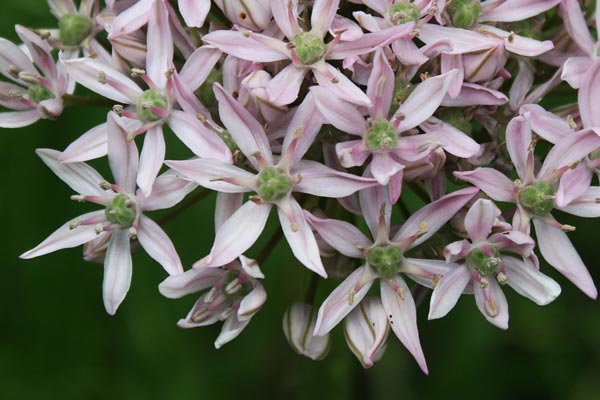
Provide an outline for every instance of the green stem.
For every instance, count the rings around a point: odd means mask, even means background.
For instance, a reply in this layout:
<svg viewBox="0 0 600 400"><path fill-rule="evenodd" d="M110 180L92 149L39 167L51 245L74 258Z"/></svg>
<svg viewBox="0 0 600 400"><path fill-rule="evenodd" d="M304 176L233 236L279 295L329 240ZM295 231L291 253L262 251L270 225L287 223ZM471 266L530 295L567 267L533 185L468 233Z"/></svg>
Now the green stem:
<svg viewBox="0 0 600 400"><path fill-rule="evenodd" d="M62 97L65 106L85 106L104 107L108 107L112 108L115 104L113 100L102 98L91 97L74 95L68 94L64 94Z"/></svg>
<svg viewBox="0 0 600 400"><path fill-rule="evenodd" d="M319 282L319 277L316 273L311 273L311 278L305 297L305 303L312 305L314 302L315 297Z"/></svg>
<svg viewBox="0 0 600 400"><path fill-rule="evenodd" d="M428 194L427 193L418 183L414 182L412 182L408 183L408 185L413 192L424 202L426 203L430 203L431 201Z"/></svg>
<svg viewBox="0 0 600 400"><path fill-rule="evenodd" d="M275 232L274 232L269 240L255 259L259 265L262 265L267 258L276 246L283 235L283 232L280 226Z"/></svg>

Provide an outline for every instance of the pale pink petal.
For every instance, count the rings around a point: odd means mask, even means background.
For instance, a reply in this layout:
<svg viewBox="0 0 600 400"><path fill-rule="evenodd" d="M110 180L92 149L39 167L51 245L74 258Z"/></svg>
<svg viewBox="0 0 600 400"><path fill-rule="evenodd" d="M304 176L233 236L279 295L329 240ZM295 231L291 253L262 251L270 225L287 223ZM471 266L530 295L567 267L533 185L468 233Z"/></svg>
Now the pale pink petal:
<svg viewBox="0 0 600 400"><path fill-rule="evenodd" d="M169 298L180 298L186 295L198 292L212 286L221 279L225 273L225 270L214 268L203 267L201 268L192 268L180 274L168 276L159 286L159 290L162 295Z"/></svg>
<svg viewBox="0 0 600 400"><path fill-rule="evenodd" d="M395 77L383 50L379 49L376 53L373 62L373 68L367 86L367 94L373 103L373 107L370 111L371 117L375 119L382 118L387 118L389 113L393 95L395 82ZM403 40L397 42L408 42Z"/></svg>
<svg viewBox="0 0 600 400"><path fill-rule="evenodd" d="M173 170L170 170L165 173L157 177L152 188L151 196L148 198L144 198L142 194L137 195L142 198L142 207L144 211L149 211L170 208L177 204L184 199L186 195L196 188L196 184L187 180L180 179Z"/></svg>
<svg viewBox="0 0 600 400"><path fill-rule="evenodd" d="M82 215L73 220L66 223L59 228L42 242L34 248L20 255L21 259L29 259L50 253L62 249L76 247L82 244L92 241L98 237L94 225L79 225L72 229L70 227L73 221L84 221L93 218L99 217L104 214L104 210L87 213Z"/></svg>
<svg viewBox="0 0 600 400"><path fill-rule="evenodd" d="M162 130L162 126L156 126L146 132L142 149L139 161L139 171L136 178L137 184L144 195L150 196L153 184L163 164L164 160L166 147Z"/></svg>
<svg viewBox="0 0 600 400"><path fill-rule="evenodd" d="M467 82L463 82L459 92L456 97L452 98L449 95L445 97L441 104L442 105L448 107L461 107L483 105L487 105L491 106L507 104L508 98L504 94L499 91L491 89L481 85Z"/></svg>
<svg viewBox="0 0 600 400"><path fill-rule="evenodd" d="M361 177L347 173L341 172L314 161L301 161L291 172L293 176L299 175L301 179L299 183L294 186L293 190L318 196L338 198L350 195L360 190L377 185L373 179Z"/></svg>
<svg viewBox="0 0 600 400"><path fill-rule="evenodd" d="M296 200L290 198L284 199L278 203L277 209L281 227L289 245L296 259L309 269L323 277L328 277L321 260L317 243L313 233L309 225L306 220L302 209Z"/></svg>
<svg viewBox="0 0 600 400"><path fill-rule="evenodd" d="M377 181L381 185L388 185L391 178L404 169L404 165L397 162L389 154L382 154L374 153L370 166L370 170L373 176Z"/></svg>
<svg viewBox="0 0 600 400"><path fill-rule="evenodd" d="M392 329L398 338L415 359L424 373L428 374L428 370L423 352L421 346L419 338L416 315L416 307L410 291L404 280L400 275L398 275L388 280L382 280L380 286L382 303Z"/></svg>
<svg viewBox="0 0 600 400"><path fill-rule="evenodd" d="M591 55L596 42L590 33L583 13L577 0L563 0L560 9L566 29L576 45L587 54Z"/></svg>
<svg viewBox="0 0 600 400"><path fill-rule="evenodd" d="M226 221L216 233L214 242L207 260L207 264L212 267L216 267L224 265L232 261L246 251L249 247L253 245L262 232L266 223L271 208L271 204L259 204L252 201L247 201Z"/></svg>
<svg viewBox="0 0 600 400"><path fill-rule="evenodd" d="M498 5L490 7L483 7L483 12L478 21L508 22L521 21L530 18L548 10L553 7L559 4L562 0L506 0L494 2Z"/></svg>
<svg viewBox="0 0 600 400"><path fill-rule="evenodd" d="M600 187L596 186L593 186L588 188L586 192L579 198L570 203L568 206L561 208L562 211L585 218L596 218L600 217L600 194Z"/></svg>
<svg viewBox="0 0 600 400"><path fill-rule="evenodd" d="M114 101L126 104L135 104L137 100L143 93L141 88L127 76L110 66L90 58L63 60L70 78L82 85L95 92Z"/></svg>
<svg viewBox="0 0 600 400"><path fill-rule="evenodd" d="M198 156L202 158L210 158L230 163L232 162L232 155L230 150L217 133L209 129L203 124L192 114L177 110L172 111L168 121L169 126L180 140L191 150Z"/></svg>
<svg viewBox="0 0 600 400"><path fill-rule="evenodd" d="M320 86L323 87L339 98L361 106L370 106L371 102L367 95L355 84L335 67L325 62L318 62L312 65L312 70L315 77Z"/></svg>
<svg viewBox="0 0 600 400"><path fill-rule="evenodd" d="M406 39L400 39L392 43L392 50L397 59L404 65L417 67L422 65L430 59L426 56L425 56L412 40Z"/></svg>
<svg viewBox="0 0 600 400"><path fill-rule="evenodd" d="M185 83L186 87L193 91L197 90L204 82L214 67L221 57L222 53L212 46L202 46L195 50L187 59L179 74L180 79Z"/></svg>
<svg viewBox="0 0 600 400"><path fill-rule="evenodd" d="M504 39L504 47L509 51L516 54L524 56L535 57L547 52L554 48L552 41L548 40L542 42L528 37L518 35L513 32L509 32L487 25L480 25L480 30Z"/></svg>
<svg viewBox="0 0 600 400"><path fill-rule="evenodd" d="M488 284L486 288L482 288L480 283L476 281L473 281L473 290L475 297L476 303L480 311L487 320L494 325L502 329L508 329L508 323L509 317L507 301L502 289L495 279L488 279Z"/></svg>
<svg viewBox="0 0 600 400"><path fill-rule="evenodd" d="M433 202L428 204L410 216L394 236L392 242L399 242L403 240L419 233L424 233L411 244L409 248L413 248L431 237L465 205L469 201L479 192L478 188L469 187L450 193L439 199Z"/></svg>
<svg viewBox="0 0 600 400"><path fill-rule="evenodd" d="M597 290L591 276L578 253L564 231L534 217L533 221L538 241L538 245L541 253L546 261L574 284L587 295L594 299L597 297Z"/></svg>
<svg viewBox="0 0 600 400"><path fill-rule="evenodd" d="M500 210L496 207L492 201L484 199L478 199L470 208L466 215L464 223L467 232L474 243L487 238L491 233L497 219L501 214Z"/></svg>
<svg viewBox="0 0 600 400"><path fill-rule="evenodd" d="M128 131L123 127L119 118L116 114L110 112L108 115L108 121L106 126L107 136L108 159L111 171L116 184L129 192L134 192L138 170L139 156L137 147L134 141L128 139Z"/></svg>
<svg viewBox="0 0 600 400"><path fill-rule="evenodd" d="M307 68L303 67L299 67L293 64L290 64L282 70L267 84L266 89L269 102L276 106L284 106L290 104L296 100L302 83L307 72Z"/></svg>
<svg viewBox="0 0 600 400"><path fill-rule="evenodd" d="M155 1L155 5L152 12L148 23L147 36L147 43L151 44L148 48L146 58L146 72L155 85L163 90L166 86L167 79L166 72L172 67L173 51L173 41L169 24L169 13L163 1Z"/></svg>
<svg viewBox="0 0 600 400"><path fill-rule="evenodd" d="M561 79L567 81L568 84L575 89L579 89L582 85L582 83L586 83L583 78L586 72L590 69L594 62L588 57L571 57L567 59L563 66L561 75Z"/></svg>
<svg viewBox="0 0 600 400"><path fill-rule="evenodd" d="M311 32L320 37L324 37L331 25L338 10L339 6L340 0L315 0L311 13Z"/></svg>
<svg viewBox="0 0 600 400"><path fill-rule="evenodd" d="M277 40L255 33L249 33L245 32L217 30L203 36L202 39L205 43L209 43L225 53L244 60L259 62L271 62L289 59L289 51L285 51L285 43L278 41L280 44L275 48L264 43L270 44Z"/></svg>
<svg viewBox="0 0 600 400"><path fill-rule="evenodd" d="M298 24L298 0L286 0L284 1L270 1L271 10L275 21L280 29L289 40L293 40L295 36L301 32L301 30Z"/></svg>
<svg viewBox="0 0 600 400"><path fill-rule="evenodd" d="M138 1L130 7L118 14L112 23L108 39L113 39L136 31L139 29L149 21L154 5L157 0L142 0Z"/></svg>
<svg viewBox="0 0 600 400"><path fill-rule="evenodd" d="M62 152L58 158L58 161L65 163L69 163L85 161L105 156L108 152L107 141L107 124L103 123L91 129L86 132L73 142Z"/></svg>
<svg viewBox="0 0 600 400"><path fill-rule="evenodd" d="M137 232L137 237L141 245L148 254L156 261L163 266L166 272L172 275L178 274L183 272L183 268L180 259L174 246L167 234L162 229L162 228L151 219L143 215L141 215Z"/></svg>
<svg viewBox="0 0 600 400"><path fill-rule="evenodd" d="M48 0L48 5L52 14L58 19L59 19L66 14L71 13L76 13L77 10L72 0Z"/></svg>
<svg viewBox="0 0 600 400"><path fill-rule="evenodd" d="M582 163L575 168L567 171L562 175L556 194L555 203L558 208L567 206L577 198L584 195L590 186L592 179L592 170Z"/></svg>
<svg viewBox="0 0 600 400"><path fill-rule="evenodd" d="M319 336L325 335L329 332L360 303L372 285L376 275L368 265L364 265L353 272L340 284L331 293L323 303L319 310L316 325L314 331L314 335Z"/></svg>
<svg viewBox="0 0 600 400"><path fill-rule="evenodd" d="M215 84L214 89L217 100L219 104L219 114L223 123L235 141L239 148L253 165L258 168L258 164L256 160L257 154L272 165L273 160L268 138L263 128L257 120L243 107L219 84Z"/></svg>
<svg viewBox="0 0 600 400"><path fill-rule="evenodd" d="M507 256L502 256L502 265L506 270L507 279L506 283L514 289L518 293L528 298L539 305L544 305L548 304L561 294L561 288L554 280L538 271L536 268L516 258Z"/></svg>
<svg viewBox="0 0 600 400"><path fill-rule="evenodd" d="M344 59L348 57L370 53L381 47L386 46L411 34L415 26L414 22L410 22L405 24L390 27L380 31L365 34L358 39L353 41L342 42L338 44L326 55L326 59L332 59L337 60Z"/></svg>
<svg viewBox="0 0 600 400"><path fill-rule="evenodd" d="M307 221L322 238L326 242L341 253L352 258L364 258L366 252L372 245L371 241L353 225L345 221L341 221L333 219L323 219L316 217L307 211L304 211Z"/></svg>
<svg viewBox="0 0 600 400"><path fill-rule="evenodd" d="M347 133L356 135L363 136L367 130L366 121L362 114L357 110L355 105L341 99L325 88L317 87L311 91L315 94L315 102L321 114L326 121L340 130Z"/></svg>
<svg viewBox="0 0 600 400"><path fill-rule="evenodd" d="M344 329L346 340L350 349L359 360L364 368L368 368L381 358L385 350L385 346L389 331L389 323L384 309L379 298L373 297L367 297L344 319Z"/></svg>
<svg viewBox="0 0 600 400"><path fill-rule="evenodd" d="M486 37L473 31L457 28L441 26L427 23L419 26L419 33L417 37L426 44L431 44L444 40L449 41L452 45L452 50L447 54L461 54L475 52L490 49L496 47L498 43L495 39Z"/></svg>
<svg viewBox="0 0 600 400"><path fill-rule="evenodd" d="M253 183L256 179L254 175L233 165L218 160L208 159L194 159L185 161L167 161L166 164L181 174L182 178L194 181L200 185L209 189L221 192L234 193L246 192L251 190L244 183ZM240 184L231 183L236 181Z"/></svg>
<svg viewBox="0 0 600 400"><path fill-rule="evenodd" d="M500 172L492 168L478 168L473 171L458 171L454 172L455 177L470 183L478 187L490 197L496 201L511 202L515 201L514 189L515 187L512 181Z"/></svg>
<svg viewBox="0 0 600 400"><path fill-rule="evenodd" d="M362 28L355 22L350 19L337 14L334 19L328 31L334 36L339 35L341 41L350 41L359 39L364 34Z"/></svg>
<svg viewBox="0 0 600 400"><path fill-rule="evenodd" d="M558 116L545 110L540 106L536 104L526 104L519 109L520 114L530 113L530 123L533 131L544 139L555 144L573 131L566 119Z"/></svg>
<svg viewBox="0 0 600 400"><path fill-rule="evenodd" d="M392 123L397 123L396 128L399 133L413 128L429 118L437 109L443 100L450 85L458 70L454 70L445 74L429 78L417 86L404 103L402 103L392 118Z"/></svg>
<svg viewBox="0 0 600 400"><path fill-rule="evenodd" d="M578 93L578 101L581 119L584 128L596 127L600 126L600 119L596 108L600 101L600 60L596 60L591 65L587 72L582 77L583 82L586 82L581 87Z"/></svg>
<svg viewBox="0 0 600 400"><path fill-rule="evenodd" d="M94 169L85 163L77 163L63 164L58 161L59 152L51 149L37 149L36 153L49 168L65 183L78 194L93 195L97 195L101 196L107 194L99 185L106 180Z"/></svg>
<svg viewBox="0 0 600 400"><path fill-rule="evenodd" d="M0 73L10 80L14 80L14 77L8 72L11 65L15 67L20 72L28 72L34 75L38 75L37 71L33 65L31 60L18 46L6 39L0 37Z"/></svg>
<svg viewBox="0 0 600 400"><path fill-rule="evenodd" d="M290 164L294 165L299 162L309 148L314 142L316 136L319 132L323 123L323 119L318 111L315 96L311 91L305 97L303 101L296 110L292 119L289 123L285 134L281 153L286 154L292 142L294 146Z"/></svg>
<svg viewBox="0 0 600 400"><path fill-rule="evenodd" d="M237 316L240 321L246 321L250 319L262 306L265 302L267 298L266 291L260 283L256 283L256 285L252 291L241 300L240 306L237 313Z"/></svg>
<svg viewBox="0 0 600 400"><path fill-rule="evenodd" d="M519 66L519 70L510 88L509 95L510 100L509 104L511 109L516 111L524 102L525 98L532 87L534 82L534 74L533 67L524 59L519 58L517 61Z"/></svg>
<svg viewBox="0 0 600 400"><path fill-rule="evenodd" d="M538 174L538 178L542 179L556 170L562 167L574 165L595 149L600 148L600 135L592 129L586 129L570 134L557 143L549 152Z"/></svg>
<svg viewBox="0 0 600 400"><path fill-rule="evenodd" d="M132 260L130 250L130 238L127 230L118 229L112 232L104 262L103 293L104 306L108 314L113 315L116 313L117 309L124 299L129 289L132 276Z"/></svg>
<svg viewBox="0 0 600 400"><path fill-rule="evenodd" d="M187 26L192 27L198 28L202 27L207 16L209 12L211 4L211 0L178 0L178 4L179 10Z"/></svg>
<svg viewBox="0 0 600 400"><path fill-rule="evenodd" d="M477 155L481 150L480 145L470 137L450 124L433 117L420 125L423 129L432 139L441 144L445 151L458 157L467 158Z"/></svg>
<svg viewBox="0 0 600 400"><path fill-rule="evenodd" d="M359 140L354 140L336 143L335 147L337 156L341 165L346 168L349 168L363 165L371 153L365 145L363 139Z"/></svg>
<svg viewBox="0 0 600 400"><path fill-rule="evenodd" d="M464 291L471 278L471 273L465 265L461 265L452 269L444 275L435 287L431 296L428 319L436 319L444 317L453 308Z"/></svg>
<svg viewBox="0 0 600 400"><path fill-rule="evenodd" d="M31 125L41 119L42 116L38 110L30 110L26 111L0 112L0 128L19 128Z"/></svg>
<svg viewBox="0 0 600 400"><path fill-rule="evenodd" d="M366 223L373 237L377 238L382 206L384 208L384 218L385 224L389 231L391 216L391 206L386 186L376 185L367 189L359 191L359 198L361 210Z"/></svg>
<svg viewBox="0 0 600 400"><path fill-rule="evenodd" d="M532 136L531 127L529 121L529 114L513 118L509 123L506 129L506 146L511 159L521 180L527 181L528 177L531 172L528 166L528 161L529 151L532 141Z"/></svg>

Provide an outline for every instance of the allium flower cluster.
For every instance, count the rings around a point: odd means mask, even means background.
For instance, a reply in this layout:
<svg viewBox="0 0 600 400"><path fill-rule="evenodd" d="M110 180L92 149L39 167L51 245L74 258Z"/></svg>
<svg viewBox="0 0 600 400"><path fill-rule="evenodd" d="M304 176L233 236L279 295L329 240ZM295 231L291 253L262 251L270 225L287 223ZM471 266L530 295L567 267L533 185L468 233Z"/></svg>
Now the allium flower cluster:
<svg viewBox="0 0 600 400"><path fill-rule="evenodd" d="M84 132L64 150L37 149L38 157L74 191L72 200L95 204L102 209L75 216L21 258L30 258L82 244L84 260L104 263L103 299L107 313L114 314L126 296L132 279L132 253L142 249L168 273L159 292L170 299L195 293L197 300L178 326L189 328L224 322L216 348L238 337L267 300L271 268L303 268L311 281L303 300L289 295L282 330L295 352L315 360L325 358L331 344L330 331L342 322L347 345L366 369L382 358L390 336L398 339L426 374L428 369L417 326L417 307L430 291L429 320L446 316L462 295L473 295L478 309L488 321L502 329L508 329L507 286L541 306L553 302L562 291L558 283L543 273L550 265L590 297L596 299L597 287L568 235L576 227L561 223L556 210L587 218L600 217L600 68L595 10L583 9L576 0L305 0L181 0L174 2L163 0L48 0L49 9L57 19L55 27L15 27L22 44L0 39L0 87L0 127L15 128L59 117L65 107L84 104L105 107L107 121ZM214 219L215 235L210 250L182 263L174 245L160 225L216 191L214 214L196 222L200 231ZM261 268L281 238L286 239L290 262ZM165 136L174 134L188 150L176 160L169 160ZM101 158L109 164L113 176L108 181L86 163ZM318 288L323 279L335 280L338 286L328 294ZM275 231L262 250L255 245L265 230ZM558 86L578 100L569 104L569 96L550 99ZM276 210L278 221L268 230L270 211ZM166 216L155 222L154 210L165 210ZM79 87L95 93L92 97L79 95Z"/></svg>

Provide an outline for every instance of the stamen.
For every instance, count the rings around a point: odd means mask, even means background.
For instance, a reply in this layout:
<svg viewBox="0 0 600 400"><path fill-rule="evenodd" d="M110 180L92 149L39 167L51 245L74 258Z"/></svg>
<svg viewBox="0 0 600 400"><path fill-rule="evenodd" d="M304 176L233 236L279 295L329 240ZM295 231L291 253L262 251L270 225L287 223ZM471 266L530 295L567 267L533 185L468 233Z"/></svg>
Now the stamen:
<svg viewBox="0 0 600 400"><path fill-rule="evenodd" d="M105 72L101 71L99 72L98 81L99 83L104 85L105 84L107 83L107 77Z"/></svg>
<svg viewBox="0 0 600 400"><path fill-rule="evenodd" d="M507 283L507 275L502 272L500 272L496 277L497 281L501 284L503 285Z"/></svg>
<svg viewBox="0 0 600 400"><path fill-rule="evenodd" d="M80 224L81 223L80 220L77 219L72 221L69 224L69 229L72 230L78 227Z"/></svg>
<svg viewBox="0 0 600 400"><path fill-rule="evenodd" d="M485 309L487 314L491 317L496 317L499 313L497 306L493 299L488 299L485 304Z"/></svg>
<svg viewBox="0 0 600 400"><path fill-rule="evenodd" d="M74 201L80 202L84 202L85 198L85 196L81 195L73 195L69 197L71 198L70 199Z"/></svg>
<svg viewBox="0 0 600 400"><path fill-rule="evenodd" d="M488 287L489 283L489 282L486 277L481 277L480 282L480 287L484 289Z"/></svg>
<svg viewBox="0 0 600 400"><path fill-rule="evenodd" d="M137 229L133 227L130 227L128 230L129 237L132 239L136 239L137 235Z"/></svg>
<svg viewBox="0 0 600 400"><path fill-rule="evenodd" d="M101 234L104 230L104 227L102 223L99 223L95 226L94 230L97 235Z"/></svg>
<svg viewBox="0 0 600 400"><path fill-rule="evenodd" d="M209 292L205 295L204 299L204 303L210 303L215 299L217 291L217 289L214 285Z"/></svg>
<svg viewBox="0 0 600 400"><path fill-rule="evenodd" d="M575 121L574 120L573 116L569 114L567 117L567 121L569 125L570 128L574 130L577 128L577 125Z"/></svg>
<svg viewBox="0 0 600 400"><path fill-rule="evenodd" d="M131 71L131 76L134 78L140 77L141 76L146 75L146 71L143 69L136 68L132 68Z"/></svg>
<svg viewBox="0 0 600 400"><path fill-rule="evenodd" d="M355 294L356 296L356 291L353 289L351 289L348 293L347 302L348 300L348 305L352 305L354 302Z"/></svg>

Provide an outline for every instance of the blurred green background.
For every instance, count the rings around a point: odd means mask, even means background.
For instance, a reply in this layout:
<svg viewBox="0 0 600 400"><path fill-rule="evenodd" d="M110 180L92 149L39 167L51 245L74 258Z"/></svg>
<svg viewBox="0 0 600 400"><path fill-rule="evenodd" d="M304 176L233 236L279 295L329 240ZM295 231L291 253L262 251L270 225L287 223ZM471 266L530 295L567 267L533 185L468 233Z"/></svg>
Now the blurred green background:
<svg viewBox="0 0 600 400"><path fill-rule="evenodd" d="M491 326L478 312L471 297L463 298L446 319L428 322L426 305L418 310L421 338L431 374L425 377L400 343L391 336L385 358L365 372L346 346L340 327L335 330L333 347L327 359L316 363L295 354L286 341L281 328L281 317L288 304L302 298L306 274L282 242L263 266L269 300L240 337L217 352L212 346L221 326L187 330L178 329L174 323L186 314L195 300L194 296L175 301L161 297L156 287L166 276L160 267L142 252L135 255L132 289L115 317L106 315L101 300L102 266L83 262L80 249L65 250L26 262L17 256L37 244L65 221L93 207L70 202L71 191L42 164L33 151L40 147L62 149L86 130L104 120L107 109L70 108L58 122L42 121L26 129L0 131L4 177L0 207L4 219L0 287L0 399L128 399L251 398L323 399L504 398L588 399L600 397L600 313L598 303L589 299L546 265L544 271L562 284L563 293L556 302L542 309L508 289L511 328L505 332ZM214 197L209 197L183 216L164 225L186 266L205 255L212 244ZM47 27L56 25L43 0L3 1L0 17L0 36L15 40L14 22L33 27ZM597 221L558 217L578 228L570 235L598 284L600 279ZM250 256L255 255L274 229L272 224ZM334 284L321 286L317 299L320 303ZM171 140L176 153L182 146Z"/></svg>

